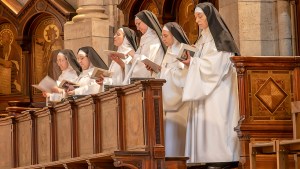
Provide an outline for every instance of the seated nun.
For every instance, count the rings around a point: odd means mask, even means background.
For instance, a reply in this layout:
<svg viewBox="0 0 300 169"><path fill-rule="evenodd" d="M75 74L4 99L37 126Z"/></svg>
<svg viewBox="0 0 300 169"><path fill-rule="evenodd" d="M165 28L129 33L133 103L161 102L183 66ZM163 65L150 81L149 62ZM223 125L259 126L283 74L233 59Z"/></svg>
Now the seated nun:
<svg viewBox="0 0 300 169"><path fill-rule="evenodd" d="M152 77L151 73L147 70L145 64L140 60L145 57L157 64L161 65L166 49L161 39L161 28L157 18L151 11L143 10L137 14L135 20L135 24L138 30L143 34L141 37L139 46L132 59L130 63L125 65L125 78L122 84L128 84L131 77L132 78L148 78Z"/></svg>
<svg viewBox="0 0 300 169"><path fill-rule="evenodd" d="M181 43L190 44L190 43L183 29L175 22L170 22L165 24L162 31L162 39L164 43L168 48L161 66L160 78L166 80L166 83L162 86L163 102L163 107L165 115L164 122L165 120L165 152L166 156L185 156L185 150L186 128L188 109L188 105L182 101L182 96L184 84L188 69L183 63L176 59L178 55L180 49Z"/></svg>
<svg viewBox="0 0 300 169"><path fill-rule="evenodd" d="M129 56L133 56L135 52L137 49L137 39L136 35L134 31L127 27L121 27L123 28L119 28L114 36L114 45L118 47L116 52L122 53L125 55ZM110 78L106 78L97 80L97 82L100 86L103 82L106 85L121 85L124 80L124 74L125 64L129 62L131 57L129 57L126 59L121 59L117 56L112 54L113 55L109 55L110 59L112 59L112 61L109 68L109 71L113 72L112 77Z"/></svg>
<svg viewBox="0 0 300 169"><path fill-rule="evenodd" d="M91 76L95 67L101 68L107 70L109 68L107 66L95 50L91 47L87 46L88 47L83 47L78 50L77 56L77 60L80 65L82 68L82 72L77 79L76 82L79 86L78 88L75 88L71 86L68 90L68 95L84 95L95 94L100 92L104 89L98 84L97 84L95 79L91 79Z"/></svg>
<svg viewBox="0 0 300 169"><path fill-rule="evenodd" d="M54 72L54 73L50 75L53 77L55 72L55 76L59 75L57 79L57 86L59 86L60 82L64 80L69 80L67 81L75 82L79 75L81 71L81 68L79 64L76 60L76 58L72 50L68 49L63 49L65 50L59 50L53 51L53 54L52 61L54 60L56 61L51 63L54 63L49 65L50 66L48 67L53 69L48 71L50 72ZM43 93L44 97L49 97L49 101L59 101L66 96L64 90L57 87L56 87L52 89L52 93ZM60 69L55 69L57 67Z"/></svg>

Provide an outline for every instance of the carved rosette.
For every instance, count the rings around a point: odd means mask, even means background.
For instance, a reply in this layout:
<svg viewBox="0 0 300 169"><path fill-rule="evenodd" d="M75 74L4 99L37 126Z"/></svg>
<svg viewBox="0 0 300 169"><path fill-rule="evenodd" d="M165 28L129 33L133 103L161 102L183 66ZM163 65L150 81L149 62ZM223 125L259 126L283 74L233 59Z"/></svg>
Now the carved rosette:
<svg viewBox="0 0 300 169"><path fill-rule="evenodd" d="M43 1L38 1L35 6L35 9L38 11L45 11L47 7L47 4Z"/></svg>

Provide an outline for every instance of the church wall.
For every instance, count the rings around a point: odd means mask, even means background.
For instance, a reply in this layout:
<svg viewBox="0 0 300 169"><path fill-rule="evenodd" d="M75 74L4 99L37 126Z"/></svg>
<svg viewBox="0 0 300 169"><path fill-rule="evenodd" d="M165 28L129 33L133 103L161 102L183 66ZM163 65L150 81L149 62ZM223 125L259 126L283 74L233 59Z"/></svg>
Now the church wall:
<svg viewBox="0 0 300 169"><path fill-rule="evenodd" d="M245 56L274 55L293 55L292 32L291 18L290 1L286 0L261 0L257 1L249 0L230 0L228 1L219 1L219 7L220 12L227 24L240 48L241 54Z"/></svg>
<svg viewBox="0 0 300 169"><path fill-rule="evenodd" d="M238 5L238 0L234 0L222 1L223 0L219 1L219 11L221 15L226 23L232 34L238 46L240 46L239 39L239 30Z"/></svg>

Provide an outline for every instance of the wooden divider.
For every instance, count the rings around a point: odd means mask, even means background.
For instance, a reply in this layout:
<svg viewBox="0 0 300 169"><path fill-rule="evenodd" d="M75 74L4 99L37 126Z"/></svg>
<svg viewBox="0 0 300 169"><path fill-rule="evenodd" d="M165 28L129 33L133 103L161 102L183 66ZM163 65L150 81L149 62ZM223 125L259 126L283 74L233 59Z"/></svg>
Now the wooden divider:
<svg viewBox="0 0 300 169"><path fill-rule="evenodd" d="M15 119L12 117L7 117L5 118L1 118L0 121L0 151L1 149L0 158L0 168L3 169L9 169L15 166L16 159L15 148L15 127L14 122L15 124Z"/></svg>
<svg viewBox="0 0 300 169"><path fill-rule="evenodd" d="M128 168L160 169L165 167L164 142L162 103L162 94L161 90L164 80L146 80L125 86L113 88L106 92L100 93L96 95L70 99L50 107L46 107L42 109L22 112L21 115L15 118L9 118L0 119L0 151L6 153L0 153L0 169L19 168L25 169L34 168L40 169L45 168L106 168L110 169L124 166ZM180 163L185 160L181 159Z"/></svg>
<svg viewBox="0 0 300 169"><path fill-rule="evenodd" d="M53 125L53 121L52 114L49 109L46 106L45 108L39 110L37 111L33 112L35 125L34 126L34 136L35 136L34 140L32 140L34 144L35 154L35 164L45 163L50 162L54 160L54 142Z"/></svg>

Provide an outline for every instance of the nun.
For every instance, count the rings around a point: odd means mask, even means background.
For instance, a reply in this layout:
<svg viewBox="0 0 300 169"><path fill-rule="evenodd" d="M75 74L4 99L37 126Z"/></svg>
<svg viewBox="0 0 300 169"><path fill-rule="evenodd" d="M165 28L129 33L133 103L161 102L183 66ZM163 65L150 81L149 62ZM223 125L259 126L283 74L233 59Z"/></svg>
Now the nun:
<svg viewBox="0 0 300 169"><path fill-rule="evenodd" d="M131 29L127 27L123 27L119 28L114 36L114 45L118 47L117 52L122 53L125 55L132 57L137 49L137 38L135 32ZM121 59L115 55L111 55L109 56L112 61L109 68L109 71L113 72L112 77L110 78L105 79L104 82L107 85L121 85L124 80L125 68L125 64L131 59Z"/></svg>
<svg viewBox="0 0 300 169"><path fill-rule="evenodd" d="M77 56L77 60L80 65L82 68L82 72L76 80L76 82L79 86L78 88L74 88L72 87L68 89L68 95L85 95L94 94L98 93L102 91L102 89L100 85L96 83L96 80L91 78L91 76L93 72L95 67L101 68L107 70L108 68L104 61L101 58L98 54L92 47L88 46L87 47L83 47L78 50Z"/></svg>
<svg viewBox="0 0 300 169"><path fill-rule="evenodd" d="M146 58L159 65L161 65L164 55L166 51L166 48L162 41L161 36L161 31L162 33L161 27L156 16L152 12L144 10L136 14L135 24L137 28L142 34L139 46L132 59L130 63L125 66L125 78L122 84L128 84L131 77L132 78L149 78L152 76L150 71L147 70L145 64L140 61L144 58Z"/></svg>
<svg viewBox="0 0 300 169"><path fill-rule="evenodd" d="M69 80L67 81L75 82L82 70L79 64L76 60L76 58L72 50L68 49L63 49L65 50L57 50L52 52L58 55L56 55L56 56L51 59L56 61L53 65L52 63L52 68L59 67L60 72L53 70L52 71L59 75L57 81L57 86L59 86L60 82L64 80ZM56 87L52 89L52 93L44 93L44 96L48 96L50 101L59 101L66 96L64 90L57 87ZM51 72L51 70L48 71Z"/></svg>
<svg viewBox="0 0 300 169"><path fill-rule="evenodd" d="M165 127L165 150L166 156L184 156L185 154L186 123L187 120L188 106L186 103L182 102L182 94L186 76L188 71L187 67L183 63L176 59L178 57L178 53L180 49L181 43L190 44L190 43L183 29L175 22L170 22L165 24L162 30L162 39L164 43L168 48L163 60L161 68L160 77L161 79L165 79L166 81L162 88L163 100L163 107L165 115L164 121Z"/></svg>
<svg viewBox="0 0 300 169"><path fill-rule="evenodd" d="M198 40L195 45L199 49L193 58L189 57L187 60L183 61L189 68L183 91L183 101L188 101L190 104L187 126L186 151L186 156L190 157L188 163L216 163L214 165L223 164L236 165L235 161L239 161L239 141L236 133L233 128L238 125L239 116L237 76L236 71L230 60L231 56L239 55L239 51L230 32L225 23L216 9L212 4L206 2L197 5L194 12L195 18L201 32ZM215 166L222 168L225 166Z"/></svg>

